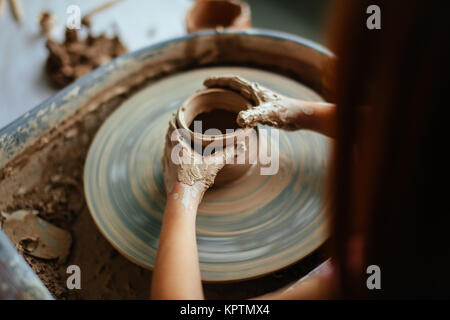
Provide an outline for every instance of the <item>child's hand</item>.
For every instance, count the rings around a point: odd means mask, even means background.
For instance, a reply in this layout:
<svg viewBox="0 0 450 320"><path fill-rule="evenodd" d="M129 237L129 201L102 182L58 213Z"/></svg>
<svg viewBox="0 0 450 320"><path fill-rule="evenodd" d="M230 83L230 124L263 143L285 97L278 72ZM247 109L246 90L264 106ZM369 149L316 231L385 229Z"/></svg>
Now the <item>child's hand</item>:
<svg viewBox="0 0 450 320"><path fill-rule="evenodd" d="M177 128L176 123L175 114L169 122L169 128L166 136L162 166L166 191L168 195L172 192L174 184L178 182L194 188L193 192L200 195L200 199L206 191L213 183L218 172L223 168L227 161L227 158L234 156L233 145L217 151L209 156L203 156L193 150L190 144Z"/></svg>
<svg viewBox="0 0 450 320"><path fill-rule="evenodd" d="M225 76L221 77L213 77L207 78L204 82L205 87L217 87L229 89L239 92L245 98L253 103L254 107L240 112L237 119L238 124L242 127L254 127L258 123L269 125L278 128L287 130L308 129L310 118L313 114L317 106L332 105L330 104L304 101L284 96L260 85L237 76Z"/></svg>

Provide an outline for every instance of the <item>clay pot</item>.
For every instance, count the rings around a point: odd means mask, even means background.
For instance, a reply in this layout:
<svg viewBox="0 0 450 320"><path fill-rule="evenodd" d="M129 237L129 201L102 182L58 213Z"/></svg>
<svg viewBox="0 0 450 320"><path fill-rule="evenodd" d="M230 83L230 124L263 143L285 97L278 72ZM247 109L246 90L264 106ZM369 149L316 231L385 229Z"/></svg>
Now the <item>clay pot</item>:
<svg viewBox="0 0 450 320"><path fill-rule="evenodd" d="M245 29L251 27L251 17L250 8L248 4L244 2L236 0L196 0L189 10L186 16L186 23L187 31L190 33L202 30L222 28L237 29Z"/></svg>
<svg viewBox="0 0 450 320"><path fill-rule="evenodd" d="M177 112L177 124L179 128L184 129L185 133L189 134L190 141L195 145L205 147L211 144L225 146L229 143L233 143L235 147L235 162L231 164L226 164L216 177L214 185L219 186L228 184L244 176L253 165L249 159L256 159L257 154L258 138L257 129L247 128L239 128L232 133L219 134L215 135L208 135L192 131L190 127L192 123L198 115L220 109L231 112L236 116L239 111L252 107L251 103L239 94L233 91L224 89L215 88L213 89L207 89L198 91L183 102ZM239 154L243 158L245 152L245 162L238 164L236 160ZM203 132L208 128L203 126Z"/></svg>

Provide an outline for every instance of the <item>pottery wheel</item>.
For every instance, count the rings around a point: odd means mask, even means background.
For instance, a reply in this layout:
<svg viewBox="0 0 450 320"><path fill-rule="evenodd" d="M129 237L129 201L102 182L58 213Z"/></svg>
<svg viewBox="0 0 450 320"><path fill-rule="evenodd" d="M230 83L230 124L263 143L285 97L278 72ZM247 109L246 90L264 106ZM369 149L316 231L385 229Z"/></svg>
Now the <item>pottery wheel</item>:
<svg viewBox="0 0 450 320"><path fill-rule="evenodd" d="M328 238L327 218L323 196L328 148L328 139L321 135L304 130L293 132L279 131L280 151L279 173L271 176L261 176L258 170L228 186L213 188L207 192L198 210L197 225L197 239L202 279L208 281L226 281L253 278L283 268L301 259L319 247ZM144 88L121 105L104 123L92 143L85 165L84 183L87 202L94 220L101 231L114 247L129 259L146 268L153 268L166 198L161 163L164 139L170 116L189 95L203 87L202 82L206 77L214 75L239 75L286 95L307 100L323 101L318 94L299 83L271 72L239 67L216 67L189 71L167 77Z"/></svg>

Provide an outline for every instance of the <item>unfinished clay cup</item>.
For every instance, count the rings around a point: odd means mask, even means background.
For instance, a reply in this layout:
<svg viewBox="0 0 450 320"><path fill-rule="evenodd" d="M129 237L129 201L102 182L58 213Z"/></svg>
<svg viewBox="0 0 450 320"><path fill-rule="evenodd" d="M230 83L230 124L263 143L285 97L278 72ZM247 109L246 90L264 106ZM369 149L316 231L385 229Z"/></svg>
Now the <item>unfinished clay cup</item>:
<svg viewBox="0 0 450 320"><path fill-rule="evenodd" d="M245 29L251 27L251 17L250 8L248 4L244 2L236 0L196 0L189 10L186 16L186 27L188 32L190 33L202 30L222 28L237 29Z"/></svg>
<svg viewBox="0 0 450 320"><path fill-rule="evenodd" d="M252 166L257 155L258 141L257 129L251 128L239 128L236 122L237 115L240 111L252 107L252 104L242 96L234 91L217 88L212 89L207 89L198 91L183 102L177 112L177 123L178 127L188 134L193 147L196 145L202 150L208 146L226 146L233 142L235 149L235 158L233 163L225 165L215 179L215 186L220 186L228 184L244 176ZM205 134L207 129L215 129L214 125L209 125L203 126L208 121L202 121L202 130L201 132L193 132L192 127L193 122L199 115L203 115L209 121L208 116L214 114L214 112L221 112L231 119L216 119L209 124L215 123L219 126L224 123L235 123L233 127L227 129L236 129L231 133L213 134ZM244 162L236 163L239 155L241 160L245 158Z"/></svg>

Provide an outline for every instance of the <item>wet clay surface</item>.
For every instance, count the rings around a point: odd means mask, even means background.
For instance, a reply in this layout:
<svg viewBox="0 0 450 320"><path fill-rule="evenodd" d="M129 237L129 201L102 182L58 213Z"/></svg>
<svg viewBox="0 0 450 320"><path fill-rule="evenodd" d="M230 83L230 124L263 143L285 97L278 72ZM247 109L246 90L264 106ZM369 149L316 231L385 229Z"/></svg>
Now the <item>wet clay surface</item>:
<svg viewBox="0 0 450 320"><path fill-rule="evenodd" d="M109 38L104 35L96 36L89 34L86 39L80 39L76 30L66 29L65 40L63 43L58 43L52 39L48 39L46 44L49 54L45 67L45 71L50 84L56 88L62 88L88 73L94 69L127 52L127 50L118 37ZM46 22L48 18L44 20L44 30L50 28Z"/></svg>
<svg viewBox="0 0 450 320"><path fill-rule="evenodd" d="M40 218L71 233L72 241L70 253L66 261L55 259L42 259L31 256L20 247L18 249L56 299L146 299L150 288L150 272L133 264L119 254L99 232L89 213L84 199L82 175L84 163L89 145L98 126L123 98L114 98L79 120L69 120L46 134L34 145L29 148L17 159L0 171L0 211L11 212L23 209L33 209L37 211ZM81 290L69 290L66 286L67 276L66 272L68 265L78 265L81 270ZM12 190L17 190L10 196L4 196Z"/></svg>
<svg viewBox="0 0 450 320"><path fill-rule="evenodd" d="M70 232L73 240L69 256L65 262L35 258L18 248L21 253L56 299L148 299L151 283L151 271L143 269L129 261L114 249L98 230L86 206L83 190L82 172L89 145L100 123L124 98L116 98L105 103L97 110L74 122L69 121L57 129L52 130L33 146L25 151L23 155L0 172L0 211L11 212L22 209L33 209L39 212L38 217ZM205 295L207 299L232 299L249 298L272 291L296 280L307 273L326 258L325 251L322 247L300 263L258 279L232 283L204 284ZM66 268L73 263L81 268L81 290L68 290L66 286L67 275ZM2 197L16 189L12 197Z"/></svg>
<svg viewBox="0 0 450 320"><path fill-rule="evenodd" d="M108 115L133 93L143 86L163 75L176 71L176 67L168 68L165 63L142 68L139 73L117 85L117 91L108 88L100 94L108 98L99 98L79 108L75 114L41 136L36 142L29 146L0 170L0 211L11 213L18 210L27 209L37 210L40 218L71 233L72 243L67 261L47 260L30 256L20 248L18 248L25 258L54 296L59 299L146 299L149 295L151 283L151 272L140 267L127 260L113 248L97 229L86 206L83 190L83 168L89 146L96 132ZM323 247L293 266L258 279L226 284L204 284L205 296L210 299L247 298L265 293L297 280L327 258ZM68 290L66 286L67 275L66 270L72 263L81 267L81 290ZM225 52L216 58L215 50L191 65L206 64L208 60L221 62L220 57L227 57L228 51L224 45ZM260 52L254 54L250 51L242 59L257 62L261 56ZM186 68L188 59L171 62L180 68ZM188 46L185 51L189 53L192 48ZM269 54L265 59L273 60Z"/></svg>
<svg viewBox="0 0 450 320"><path fill-rule="evenodd" d="M188 32L194 32L202 30L220 28L232 28L243 29L251 27L251 17L250 8L247 3L235 0L224 0L214 1L204 0L202 1L198 1L193 4L186 16L186 25Z"/></svg>
<svg viewBox="0 0 450 320"><path fill-rule="evenodd" d="M12 214L2 213L4 220L2 226L5 233L15 245L31 256L48 260L56 259L61 262L66 261L71 245L71 236L69 232L54 225L37 216L40 213L36 210L25 210L14 211Z"/></svg>
<svg viewBox="0 0 450 320"><path fill-rule="evenodd" d="M82 169L90 141L94 132L80 122L77 127L61 133L57 138L37 154L31 154L28 163L23 166L20 172L16 172L0 182L1 187L14 187L18 190L8 202L0 201L0 211L12 211L25 208L32 208L38 211L41 218L71 232L73 240L71 251L68 261L61 263L56 260L46 260L32 257L19 248L22 254L54 296L59 299L148 299L151 282L151 272L135 265L119 254L99 232L88 211L82 190ZM281 287L301 277L326 258L323 248L297 264L259 279L225 284L204 284L206 299L236 299L253 297ZM73 263L81 267L81 290L70 290L66 289L67 267ZM38 182L30 186L25 180L28 174L44 163Z"/></svg>

